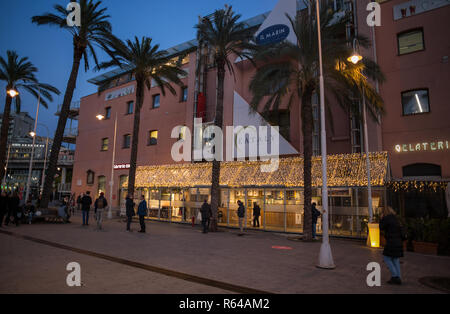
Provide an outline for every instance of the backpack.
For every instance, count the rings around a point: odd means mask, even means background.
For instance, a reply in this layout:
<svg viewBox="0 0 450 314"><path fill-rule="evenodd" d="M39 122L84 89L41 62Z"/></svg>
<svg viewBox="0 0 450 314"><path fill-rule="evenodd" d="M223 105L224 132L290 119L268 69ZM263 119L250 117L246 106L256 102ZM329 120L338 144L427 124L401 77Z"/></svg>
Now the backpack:
<svg viewBox="0 0 450 314"><path fill-rule="evenodd" d="M104 203L103 198L99 198L97 201L97 208L102 209L104 208Z"/></svg>

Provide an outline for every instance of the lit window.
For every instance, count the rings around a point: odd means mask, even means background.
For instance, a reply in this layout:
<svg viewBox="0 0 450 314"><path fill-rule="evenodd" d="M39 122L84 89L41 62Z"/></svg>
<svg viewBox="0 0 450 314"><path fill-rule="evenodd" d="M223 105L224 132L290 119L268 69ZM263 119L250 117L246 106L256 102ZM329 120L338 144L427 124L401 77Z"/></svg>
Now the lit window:
<svg viewBox="0 0 450 314"><path fill-rule="evenodd" d="M111 115L111 107L107 107L106 109L105 107L105 119L110 119Z"/></svg>
<svg viewBox="0 0 450 314"><path fill-rule="evenodd" d="M123 141L123 148L130 148L131 144L131 136L130 134L126 134L125 136L124 134Z"/></svg>
<svg viewBox="0 0 450 314"><path fill-rule="evenodd" d="M132 101L128 102L127 105L126 114L132 114L134 109L134 102Z"/></svg>
<svg viewBox="0 0 450 314"><path fill-rule="evenodd" d="M181 91L181 102L186 102L188 99L188 89L187 87L183 87Z"/></svg>
<svg viewBox="0 0 450 314"><path fill-rule="evenodd" d="M186 126L182 126L180 129L179 138L179 140L185 140L186 138L186 134L187 128Z"/></svg>
<svg viewBox="0 0 450 314"><path fill-rule="evenodd" d="M401 55L424 50L424 43L423 30L421 29L415 29L417 30L408 31L397 35L398 39L398 50L399 55Z"/></svg>
<svg viewBox="0 0 450 314"><path fill-rule="evenodd" d="M108 150L109 140L108 138L103 138L102 140L101 151L106 151Z"/></svg>
<svg viewBox="0 0 450 314"><path fill-rule="evenodd" d="M152 130L154 131L150 131L149 134L148 144L149 146L153 145L157 145L158 133L158 131L156 130Z"/></svg>
<svg viewBox="0 0 450 314"><path fill-rule="evenodd" d="M428 90L424 89L422 90L415 90L404 92L402 94L402 99L403 115L410 115L417 114L426 113L430 111Z"/></svg>
<svg viewBox="0 0 450 314"><path fill-rule="evenodd" d="M158 94L156 95L154 95L153 98L153 108L159 108L160 106L160 95Z"/></svg>

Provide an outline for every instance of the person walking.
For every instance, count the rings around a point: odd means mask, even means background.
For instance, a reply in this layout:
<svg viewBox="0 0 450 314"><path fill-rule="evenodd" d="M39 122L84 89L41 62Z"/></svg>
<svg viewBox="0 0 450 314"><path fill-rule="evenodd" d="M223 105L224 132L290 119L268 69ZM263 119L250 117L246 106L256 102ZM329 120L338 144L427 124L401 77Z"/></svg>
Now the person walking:
<svg viewBox="0 0 450 314"><path fill-rule="evenodd" d="M147 204L145 200L144 195L142 195L141 198L141 200L138 206L138 213L141 230L138 232L143 233L147 232L146 231L145 221L145 217L147 214Z"/></svg>
<svg viewBox="0 0 450 314"><path fill-rule="evenodd" d="M131 232L131 227L130 229L132 219L135 214L135 209L134 211L135 204L133 201L132 196L131 194L127 194L126 199L125 206L126 204L127 227L126 231Z"/></svg>
<svg viewBox="0 0 450 314"><path fill-rule="evenodd" d="M244 226L245 212L245 208L243 203L239 200L237 202L238 205L237 216L238 214L240 232L239 234L240 236L243 235Z"/></svg>
<svg viewBox="0 0 450 314"><path fill-rule="evenodd" d="M405 238L403 230L394 210L389 206L382 209L382 218L379 225L381 230L384 234L386 240L386 244L383 251L383 258L391 274L391 279L386 283L399 285L402 283L401 278L400 262L400 258L403 257L403 242Z"/></svg>
<svg viewBox="0 0 450 314"><path fill-rule="evenodd" d="M207 203L207 199L206 201L205 199L200 210L201 213L203 230L202 233L208 233L209 227L210 219L212 215L212 212L210 204Z"/></svg>
<svg viewBox="0 0 450 314"><path fill-rule="evenodd" d="M101 192L99 197L96 200L94 204L94 210L97 223L97 230L102 230L102 222L104 207L105 209L108 205L103 192Z"/></svg>
<svg viewBox="0 0 450 314"><path fill-rule="evenodd" d="M261 210L258 204L255 201L253 208L253 227L260 227L259 218L261 214Z"/></svg>
<svg viewBox="0 0 450 314"><path fill-rule="evenodd" d="M8 201L8 209L7 216L5 221L5 225L8 226L10 221L11 217L14 217L14 221L17 227L18 225L19 227L19 221L21 217L21 211L19 211L20 201L20 200L19 196L17 192L14 192L9 196Z"/></svg>
<svg viewBox="0 0 450 314"><path fill-rule="evenodd" d="M90 191L87 191L85 195L83 196L81 200L82 208L82 216L83 226L87 226L89 221L89 214L90 208L92 204L92 199L90 196Z"/></svg>
<svg viewBox="0 0 450 314"><path fill-rule="evenodd" d="M24 211L27 216L28 220L28 224L31 224L33 217L35 214L36 210L34 205L33 205L31 200L28 200L28 201L25 206Z"/></svg>
<svg viewBox="0 0 450 314"><path fill-rule="evenodd" d="M321 213L316 207L316 203L312 203L312 209L311 207L312 215L312 236L313 240L316 240L316 231L318 218L321 214Z"/></svg>
<svg viewBox="0 0 450 314"><path fill-rule="evenodd" d="M5 191L2 191L0 197L0 227L2 227L4 219L4 217L8 212L8 197Z"/></svg>

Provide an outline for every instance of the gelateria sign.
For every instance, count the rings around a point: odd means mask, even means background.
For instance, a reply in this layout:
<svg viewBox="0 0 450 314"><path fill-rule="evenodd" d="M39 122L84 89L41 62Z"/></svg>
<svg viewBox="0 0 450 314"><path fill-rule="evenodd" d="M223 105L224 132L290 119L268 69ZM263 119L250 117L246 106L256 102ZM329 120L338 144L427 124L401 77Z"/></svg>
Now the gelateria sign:
<svg viewBox="0 0 450 314"><path fill-rule="evenodd" d="M399 153L416 152L433 152L449 150L450 148L450 144L448 140L444 141L424 142L417 143L403 144L399 144L395 145L395 151Z"/></svg>

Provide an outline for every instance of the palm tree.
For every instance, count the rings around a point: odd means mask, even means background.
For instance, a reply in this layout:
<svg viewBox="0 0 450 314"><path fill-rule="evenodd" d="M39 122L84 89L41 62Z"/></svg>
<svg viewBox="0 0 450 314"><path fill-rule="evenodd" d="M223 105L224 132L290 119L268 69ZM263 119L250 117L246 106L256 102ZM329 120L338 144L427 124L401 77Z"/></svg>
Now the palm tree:
<svg viewBox="0 0 450 314"><path fill-rule="evenodd" d="M254 57L255 61L265 62L258 69L249 86L253 96L251 105L256 111L264 103L263 111L267 113L273 110L279 110L282 102L286 100L289 108L296 99L300 99L301 113L301 121L303 138L304 174L304 221L303 238L306 242L312 239L311 205L312 189L311 173L313 120L312 107L312 97L319 87L319 82L317 26L314 15L310 15L306 12L300 12L295 19L290 18L297 40L295 44L287 42L280 43L265 47L257 52ZM352 52L351 42L342 35L349 18L345 17L337 21L334 17L334 13L323 5L320 13L323 55L324 78L327 94L344 109L355 113L359 112L357 99L364 93L366 98L366 103L373 117L383 112L384 103L381 97L368 81L366 77L381 82L385 79L377 64L366 57L363 62L356 64L345 62ZM366 49L369 45L369 41L363 36L358 36L359 44ZM315 12L314 4L310 12ZM329 107L332 101L326 101Z"/></svg>
<svg viewBox="0 0 450 314"><path fill-rule="evenodd" d="M197 37L199 42L199 46L206 45L212 49L214 61L217 68L217 100L215 114L214 125L222 129L223 123L224 80L225 80L226 69L234 75L233 62L230 61L230 56L252 59L249 52L254 47L249 43L253 38L252 32L244 22L237 22L242 16L234 13L231 6L223 9L217 10L210 16L203 18L200 23L195 26L197 29ZM220 193L219 185L220 173L220 161L213 159L212 166L211 203L212 214L211 231L217 231L217 217Z"/></svg>
<svg viewBox="0 0 450 314"><path fill-rule="evenodd" d="M115 37L111 36L106 51L112 59L97 66L99 70L115 66L127 70L134 75L136 82L136 97L130 161L130 165L128 185L128 193L134 194L139 135L140 121L140 115L144 100L144 94L145 86L149 91L152 86L152 79L156 83L164 96L167 88L174 96L177 92L170 83L175 83L181 86L183 85L180 76L187 75L185 71L179 68L179 64L172 62L166 50L159 50L159 45L152 45L152 39L144 36L140 41L136 36L134 41L128 40L125 42ZM109 85L111 81L105 81L99 88L100 93Z"/></svg>
<svg viewBox="0 0 450 314"><path fill-rule="evenodd" d="M39 83L35 75L38 70L28 59L27 57L20 58L16 52L8 50L6 60L0 55L0 81L6 82L6 91L13 89L20 91L24 90L31 94L35 97L40 99L40 103L46 108L48 108L47 100L51 102L53 100L52 93L59 95L60 91L56 88L48 84ZM5 161L8 136L8 131L10 123L10 115L12 102L12 98L9 93L6 93L5 105L3 114L0 141L0 178L3 178L5 174ZM21 97L19 92L15 99L15 109L17 113L21 111Z"/></svg>
<svg viewBox="0 0 450 314"><path fill-rule="evenodd" d="M68 80L65 93L51 150L44 186L41 204L43 208L47 207L52 189L53 182L56 172L59 153L69 113L81 61L84 57L85 72L89 69L89 53L93 58L95 63L98 64L96 53L94 46L104 47L105 39L111 32L111 24L107 21L109 16L105 14L106 8L99 8L102 1L80 0L81 18L81 26L68 26L67 21L67 11L63 6L59 5L54 6L56 13L47 13L43 15L32 17L32 22L38 25L49 25L59 27L69 32L73 38L73 60L71 72Z"/></svg>

